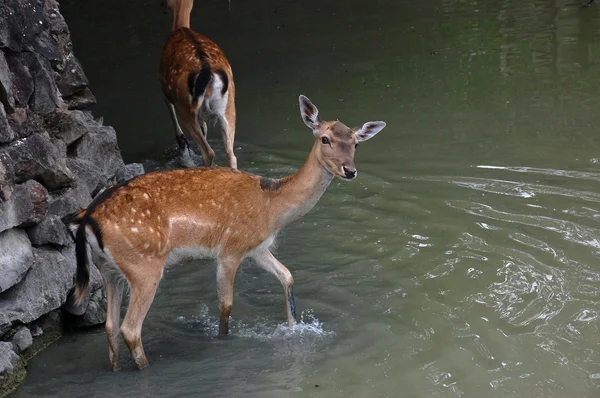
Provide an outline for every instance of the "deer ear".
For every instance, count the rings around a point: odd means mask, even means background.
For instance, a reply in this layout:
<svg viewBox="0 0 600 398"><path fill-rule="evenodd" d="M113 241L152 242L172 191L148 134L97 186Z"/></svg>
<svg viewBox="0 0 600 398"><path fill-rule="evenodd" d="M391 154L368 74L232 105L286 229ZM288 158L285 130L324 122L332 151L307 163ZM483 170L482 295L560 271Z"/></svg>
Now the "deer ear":
<svg viewBox="0 0 600 398"><path fill-rule="evenodd" d="M300 95L299 99L300 111L302 118L307 126L313 130L317 129L321 123L321 121L318 115L318 110L316 106L304 95Z"/></svg>
<svg viewBox="0 0 600 398"><path fill-rule="evenodd" d="M371 138L381 131L386 125L386 123L382 121L375 121L373 122L369 122L365 123L362 127L354 129L357 138L359 142L365 141Z"/></svg>

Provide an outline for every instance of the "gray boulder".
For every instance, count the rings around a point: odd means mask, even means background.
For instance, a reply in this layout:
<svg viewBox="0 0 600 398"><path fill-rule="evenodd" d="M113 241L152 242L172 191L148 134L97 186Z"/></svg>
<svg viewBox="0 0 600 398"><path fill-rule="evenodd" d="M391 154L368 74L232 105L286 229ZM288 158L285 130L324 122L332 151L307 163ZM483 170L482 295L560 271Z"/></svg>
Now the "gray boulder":
<svg viewBox="0 0 600 398"><path fill-rule="evenodd" d="M14 132L16 138L20 139L28 137L36 133L43 133L45 130L42 117L29 109L20 107L15 109L14 111L8 118L9 124Z"/></svg>
<svg viewBox="0 0 600 398"><path fill-rule="evenodd" d="M86 160L98 166L101 171L103 176L107 179L113 178L118 170L124 167L124 165L117 142L115 130L112 127L102 126L98 132L91 132L82 137L74 146L73 156Z"/></svg>
<svg viewBox="0 0 600 398"><path fill-rule="evenodd" d="M116 173L116 182L119 183L129 180L137 176L144 174L145 172L143 164L139 163L132 163L126 165Z"/></svg>
<svg viewBox="0 0 600 398"><path fill-rule="evenodd" d="M7 291L0 293L0 331L9 329L12 324L16 322L24 324L34 321L44 314L58 308L66 301L67 295L72 286L75 269L75 256L73 247L60 251L47 247L33 248L34 257L33 264L26 277L23 281Z"/></svg>
<svg viewBox="0 0 600 398"><path fill-rule="evenodd" d="M72 244L73 240L61 218L58 216L51 214L45 217L42 221L31 228L27 230L31 243L36 246L42 246L40 245L50 244L58 246L66 246Z"/></svg>
<svg viewBox="0 0 600 398"><path fill-rule="evenodd" d="M17 182L33 179L40 181L49 189L58 189L70 185L75 177L66 166L66 160L59 150L50 140L48 133L45 133L35 134L29 137L18 140L13 143L5 150L8 155L13 161Z"/></svg>
<svg viewBox="0 0 600 398"><path fill-rule="evenodd" d="M66 191L60 195L53 198L50 203L49 208L49 213L63 219L78 212L81 208L86 208L92 199L90 195L89 191L85 185L82 184Z"/></svg>
<svg viewBox="0 0 600 398"><path fill-rule="evenodd" d="M32 335L29 329L24 326L20 326L16 331L12 338L13 350L18 353L22 352L29 348L33 344L33 340Z"/></svg>
<svg viewBox="0 0 600 398"><path fill-rule="evenodd" d="M54 73L49 60L36 53L23 53L31 76L34 84L34 90L29 102L30 108L35 112L41 114L47 114L55 110L60 105L59 94L54 78Z"/></svg>
<svg viewBox="0 0 600 398"><path fill-rule="evenodd" d="M32 77L26 62L18 53L16 54L6 55L7 64L11 73L15 106L27 107L34 90L34 85Z"/></svg>
<svg viewBox="0 0 600 398"><path fill-rule="evenodd" d="M3 292L22 280L32 264L33 256L33 249L27 235L23 230L17 229L12 229L0 233L0 292Z"/></svg>
<svg viewBox="0 0 600 398"><path fill-rule="evenodd" d="M29 226L42 220L46 214L48 209L48 193L42 185L32 179L24 183L13 186L8 185L1 190L3 200L0 200L0 232L18 226Z"/></svg>
<svg viewBox="0 0 600 398"><path fill-rule="evenodd" d="M63 97L63 100L68 107L68 109L75 110L79 110L88 108L93 105L97 103L95 97L89 88L87 87L68 97Z"/></svg>
<svg viewBox="0 0 600 398"><path fill-rule="evenodd" d="M91 297L83 315L77 320L73 322L73 327L86 327L104 324L106 320L106 297L103 289L97 289Z"/></svg>
<svg viewBox="0 0 600 398"><path fill-rule="evenodd" d="M15 138L15 134L10 125L7 116L4 105L0 103L0 144L7 143L11 141ZM1 88L0 90L0 96L1 94Z"/></svg>
<svg viewBox="0 0 600 398"><path fill-rule="evenodd" d="M28 48L37 36L48 26L47 19L44 12L44 0L5 0L0 3L0 20L4 22L0 26L0 48L7 48L14 52L20 52Z"/></svg>
<svg viewBox="0 0 600 398"><path fill-rule="evenodd" d="M67 166L74 174L78 183L86 186L91 195L95 195L99 190L106 186L106 178L102 176L102 171L94 164L88 161L76 158L69 157L66 162Z"/></svg>
<svg viewBox="0 0 600 398"><path fill-rule="evenodd" d="M13 371L18 365L18 361L19 357L13 350L13 345L9 342L0 342L0 376Z"/></svg>
<svg viewBox="0 0 600 398"><path fill-rule="evenodd" d="M13 94L13 89L12 76L5 57L3 52L0 51L0 101L8 111L8 112L12 113L15 105Z"/></svg>
<svg viewBox="0 0 600 398"><path fill-rule="evenodd" d="M91 130L93 131L102 127L93 120L92 116L81 111L71 111L67 112L63 111L57 111L47 116L45 120L46 127L51 137L63 140L67 146L69 145L86 134Z"/></svg>
<svg viewBox="0 0 600 398"><path fill-rule="evenodd" d="M98 290L102 290L103 284L103 280L101 275L97 268L92 264L90 262L90 279L87 291L81 303L76 305L74 296L69 296L65 304L62 309L73 315L80 316L84 314L93 300L94 296ZM104 304L104 312L106 307ZM104 296L101 291L101 296Z"/></svg>

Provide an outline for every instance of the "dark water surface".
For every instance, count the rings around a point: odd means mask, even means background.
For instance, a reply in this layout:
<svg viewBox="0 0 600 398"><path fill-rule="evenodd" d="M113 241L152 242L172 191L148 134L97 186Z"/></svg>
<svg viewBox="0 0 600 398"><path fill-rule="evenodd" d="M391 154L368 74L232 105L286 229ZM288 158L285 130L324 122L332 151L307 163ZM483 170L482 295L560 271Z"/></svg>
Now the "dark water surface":
<svg viewBox="0 0 600 398"><path fill-rule="evenodd" d="M167 272L145 323L144 343L152 367L138 373L123 346L123 371L111 373L103 328L67 336L30 362L28 381L14 396L47 396L358 397L600 397L600 5L582 8L580 2L559 0L407 1L240 1L197 1L192 26L217 41L227 54L234 69L238 93L237 155L241 169L274 177L290 173L300 165L311 147L312 135L299 118L297 95L309 95L325 119L339 119L353 126L368 120L385 120L389 127L357 151L358 179L350 184L335 181L314 210L281 234L276 255L295 275L297 307L305 320L293 332L284 326L283 297L278 281L247 263L236 278L232 336L217 338L217 311L214 266L208 261L193 261ZM126 161L146 161L159 168L173 163L174 137L157 81L158 58L171 21L159 11L159 1L60 1L74 37L76 49L100 103L94 112L116 128ZM225 160L218 135L211 135L221 165Z"/></svg>

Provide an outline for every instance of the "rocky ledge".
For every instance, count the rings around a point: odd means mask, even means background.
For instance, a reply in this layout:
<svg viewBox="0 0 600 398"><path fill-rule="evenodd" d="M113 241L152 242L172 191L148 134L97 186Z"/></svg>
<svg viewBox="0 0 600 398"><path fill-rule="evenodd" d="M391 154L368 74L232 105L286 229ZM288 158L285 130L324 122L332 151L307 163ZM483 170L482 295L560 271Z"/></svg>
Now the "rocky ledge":
<svg viewBox="0 0 600 398"><path fill-rule="evenodd" d="M73 327L87 326L104 322L105 298L99 273L92 266L92 280L84 302L78 307L70 300L75 270L74 242L67 226L70 217L88 204L99 191L113 183L144 172L140 164L123 165L114 129L94 118L88 109L95 101L82 68L74 56L68 28L61 14L56 0L2 0L0 5L0 396L16 386L24 374L24 364L31 355L60 334L67 318Z"/></svg>

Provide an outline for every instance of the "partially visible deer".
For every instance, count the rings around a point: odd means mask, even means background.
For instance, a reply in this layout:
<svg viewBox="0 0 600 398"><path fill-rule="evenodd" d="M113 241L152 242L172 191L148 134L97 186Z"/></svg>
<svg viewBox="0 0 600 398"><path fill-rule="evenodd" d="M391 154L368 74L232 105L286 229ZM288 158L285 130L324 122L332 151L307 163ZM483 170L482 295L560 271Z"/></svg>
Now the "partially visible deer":
<svg viewBox="0 0 600 398"><path fill-rule="evenodd" d="M214 153L207 140L207 122L214 122L221 130L230 167L237 168L237 160L233 149L235 134L236 115L235 102L235 88L231 66L221 49L214 42L190 29L190 15L193 5L193 0L163 0L162 7L165 12L173 11L173 29L163 49L159 71L162 91L171 116L182 163L189 167L193 166L190 147L181 127L195 139L199 146L205 166L212 166Z"/></svg>
<svg viewBox="0 0 600 398"><path fill-rule="evenodd" d="M88 245L91 249L92 259L103 276L107 294L107 311L106 328L109 344L109 356L114 370L118 370L118 335L120 331L139 369L148 365L141 341L142 324L153 300L166 263L176 262L178 254L209 256L217 259L217 286L220 311L219 334L229 334L228 322L232 307L234 279L241 260L252 257L260 267L277 277L283 287L288 325L293 326L296 318L292 275L288 269L273 256L269 249L279 231L285 226L306 214L316 203L335 176L348 180L354 179L357 173L354 163L355 149L359 142L368 140L385 127L385 122L368 122L353 130L339 121L321 121L317 108L305 96L300 96L300 111L305 124L311 128L316 139L306 162L295 174L279 179L260 177L230 168L202 168L152 172L106 189L81 213L72 227L75 231L77 263L75 299L81 302L89 282ZM119 330L120 308L124 287L127 281L132 291L127 312Z"/></svg>

